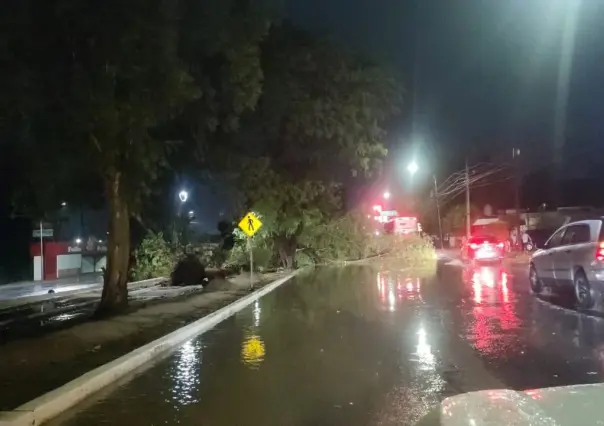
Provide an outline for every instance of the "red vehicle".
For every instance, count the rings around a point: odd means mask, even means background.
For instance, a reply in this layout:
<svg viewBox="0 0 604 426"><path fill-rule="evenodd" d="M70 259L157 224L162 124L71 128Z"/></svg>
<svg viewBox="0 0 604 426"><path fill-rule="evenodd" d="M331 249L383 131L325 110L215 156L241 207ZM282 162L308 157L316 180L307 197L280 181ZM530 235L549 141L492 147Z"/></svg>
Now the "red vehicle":
<svg viewBox="0 0 604 426"><path fill-rule="evenodd" d="M468 240L466 244L462 249L462 257L468 260L475 261L499 261L503 259L505 254L505 243L492 236L473 236Z"/></svg>

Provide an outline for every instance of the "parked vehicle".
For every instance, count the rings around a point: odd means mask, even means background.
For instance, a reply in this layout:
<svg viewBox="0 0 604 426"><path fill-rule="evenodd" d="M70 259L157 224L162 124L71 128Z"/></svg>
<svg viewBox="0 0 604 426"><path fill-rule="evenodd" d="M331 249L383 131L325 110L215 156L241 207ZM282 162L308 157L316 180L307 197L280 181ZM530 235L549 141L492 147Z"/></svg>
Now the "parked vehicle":
<svg viewBox="0 0 604 426"><path fill-rule="evenodd" d="M447 398L436 408L427 414L416 426L452 426L469 425L482 426L505 425L528 426L546 425L551 426L567 426L594 425L598 424L601 417L600 407L604 394L604 384L598 383L524 390L520 391L502 389L484 390L461 394Z"/></svg>
<svg viewBox="0 0 604 426"><path fill-rule="evenodd" d="M471 225L471 236L480 236L493 237L502 242L508 240L511 227L508 222L505 221L498 218L488 217L490 218L479 218Z"/></svg>
<svg viewBox="0 0 604 426"><path fill-rule="evenodd" d="M547 240L542 249L537 250L531 257L529 273L531 290L535 293L541 293L545 287L552 287L558 289L573 289L577 306L586 309L592 308L601 296L604 289L604 235L603 218L591 220L584 220L570 223L560 228Z"/></svg>
<svg viewBox="0 0 604 426"><path fill-rule="evenodd" d="M478 262L485 261L500 261L504 258L505 252L505 243L492 236L471 236L462 248L462 257L467 260Z"/></svg>

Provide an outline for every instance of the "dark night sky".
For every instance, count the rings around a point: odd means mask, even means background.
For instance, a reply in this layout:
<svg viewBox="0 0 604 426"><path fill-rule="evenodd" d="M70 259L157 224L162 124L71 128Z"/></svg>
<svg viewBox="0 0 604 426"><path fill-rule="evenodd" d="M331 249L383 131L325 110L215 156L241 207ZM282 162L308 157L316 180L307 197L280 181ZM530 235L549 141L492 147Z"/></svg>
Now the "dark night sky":
<svg viewBox="0 0 604 426"><path fill-rule="evenodd" d="M461 165L466 154L473 160L508 161L513 145L522 148L523 171L529 172L551 165L556 124L557 85L561 56L572 59L568 104L563 115L567 124L564 154L565 176L599 178L604 174L604 157L601 153L604 130L604 85L600 84L604 73L604 0L282 0L285 4L285 17L305 28L329 34L340 43L394 67L404 75L408 94L408 110L390 134L390 145L393 149L392 164L404 165L412 155L417 155L423 167L430 168L442 176ZM201 229L211 230L221 210L226 208L227 202L211 190L200 189L190 207L199 213ZM566 19L576 7L578 11L573 38L574 54L563 56L563 36ZM0 193L2 215L7 223L6 186ZM1 225L3 234L16 227ZM29 225L23 224L27 234Z"/></svg>
<svg viewBox="0 0 604 426"><path fill-rule="evenodd" d="M567 115L566 168L574 175L581 177L592 173L603 165L599 151L604 122L600 120L604 86L598 83L604 72L604 25L604 1L592 0L518 0L379 0L288 0L287 15L291 20L310 29L324 31L340 42L394 65L406 75L409 108L416 111L407 116L404 126L392 136L396 145L423 145L424 156L429 156L428 144L449 159L457 154L459 161L468 153L472 157L508 158L514 145L522 148L525 171L547 166L552 160L558 73L565 19L575 5L579 4ZM412 138L412 121L415 130Z"/></svg>

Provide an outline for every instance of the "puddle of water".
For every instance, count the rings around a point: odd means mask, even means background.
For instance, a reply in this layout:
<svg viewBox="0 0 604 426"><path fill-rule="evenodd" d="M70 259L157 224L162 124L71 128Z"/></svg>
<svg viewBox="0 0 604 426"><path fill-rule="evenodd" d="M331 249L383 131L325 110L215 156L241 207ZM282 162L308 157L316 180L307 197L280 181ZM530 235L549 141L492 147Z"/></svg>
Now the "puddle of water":
<svg viewBox="0 0 604 426"><path fill-rule="evenodd" d="M454 316L455 327L462 330L461 335L483 359L492 373L502 377L508 386L521 389L598 382L600 377L604 380L604 369L601 361L604 357L604 335L597 330L604 331L604 322L599 318L586 315L564 306L569 299L553 294L537 297L530 292L527 274L523 273L513 274L504 267L483 266L475 268L469 267L462 271L459 286L461 295L458 299L459 312Z"/></svg>
<svg viewBox="0 0 604 426"><path fill-rule="evenodd" d="M353 267L342 269L325 269L283 286L201 336L186 343L173 354L117 389L68 413L53 423L65 425L126 424L236 425L385 424L382 420L401 406L414 406L402 416L396 412L396 424L410 424L424 414L448 392L441 344L441 318L439 313L426 308L423 293L431 282L407 274L363 267Z"/></svg>

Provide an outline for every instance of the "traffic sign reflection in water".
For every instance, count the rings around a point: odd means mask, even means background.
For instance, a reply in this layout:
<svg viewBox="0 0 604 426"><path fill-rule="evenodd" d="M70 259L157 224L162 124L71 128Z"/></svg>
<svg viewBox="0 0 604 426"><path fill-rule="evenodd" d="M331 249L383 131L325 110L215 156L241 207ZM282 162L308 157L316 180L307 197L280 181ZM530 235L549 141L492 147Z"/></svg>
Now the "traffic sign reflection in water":
<svg viewBox="0 0 604 426"><path fill-rule="evenodd" d="M241 353L242 362L249 367L253 369L257 369L263 361L265 356L265 345L261 337L255 334L247 334L243 341Z"/></svg>

